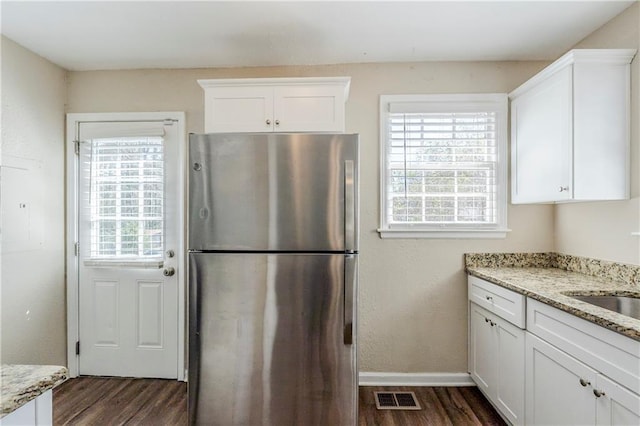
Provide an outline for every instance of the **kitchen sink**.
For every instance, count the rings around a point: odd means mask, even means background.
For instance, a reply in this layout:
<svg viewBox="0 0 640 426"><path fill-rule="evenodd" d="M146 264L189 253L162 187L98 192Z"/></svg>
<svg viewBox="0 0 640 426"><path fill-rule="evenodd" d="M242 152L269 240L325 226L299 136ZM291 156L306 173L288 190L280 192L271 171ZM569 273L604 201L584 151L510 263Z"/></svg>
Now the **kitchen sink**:
<svg viewBox="0 0 640 426"><path fill-rule="evenodd" d="M579 295L567 294L571 297L578 300L595 305L636 319L640 319L640 295L636 296L604 295Z"/></svg>

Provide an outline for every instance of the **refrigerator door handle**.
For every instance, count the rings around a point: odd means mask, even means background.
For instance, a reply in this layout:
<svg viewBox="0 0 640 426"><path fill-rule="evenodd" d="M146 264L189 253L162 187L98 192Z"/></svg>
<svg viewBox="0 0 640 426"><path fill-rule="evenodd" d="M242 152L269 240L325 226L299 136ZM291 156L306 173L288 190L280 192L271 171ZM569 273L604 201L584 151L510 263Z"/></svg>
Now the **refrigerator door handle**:
<svg viewBox="0 0 640 426"><path fill-rule="evenodd" d="M357 259L355 254L349 254L345 256L344 292L344 345L352 345L354 340L353 336L354 332L354 318L355 314L354 305L354 293L357 276Z"/></svg>
<svg viewBox="0 0 640 426"><path fill-rule="evenodd" d="M345 250L348 252L352 252L356 250L355 243L355 186L354 163L352 160L346 160L344 166L345 173L344 176L344 198L345 204L344 208L345 232Z"/></svg>

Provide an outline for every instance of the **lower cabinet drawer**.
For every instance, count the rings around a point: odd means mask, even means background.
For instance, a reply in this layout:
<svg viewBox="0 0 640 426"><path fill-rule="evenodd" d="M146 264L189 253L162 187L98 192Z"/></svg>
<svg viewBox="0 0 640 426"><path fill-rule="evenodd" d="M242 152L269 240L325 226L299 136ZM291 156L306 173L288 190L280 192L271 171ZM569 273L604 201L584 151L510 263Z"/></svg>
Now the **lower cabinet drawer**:
<svg viewBox="0 0 640 426"><path fill-rule="evenodd" d="M473 276L468 276L468 293L470 301L484 308L520 328L525 329L525 304L526 296L520 294L497 285Z"/></svg>
<svg viewBox="0 0 640 426"><path fill-rule="evenodd" d="M640 393L640 342L558 309L529 298L526 303L527 307L527 330L601 373L605 375L636 393Z"/></svg>

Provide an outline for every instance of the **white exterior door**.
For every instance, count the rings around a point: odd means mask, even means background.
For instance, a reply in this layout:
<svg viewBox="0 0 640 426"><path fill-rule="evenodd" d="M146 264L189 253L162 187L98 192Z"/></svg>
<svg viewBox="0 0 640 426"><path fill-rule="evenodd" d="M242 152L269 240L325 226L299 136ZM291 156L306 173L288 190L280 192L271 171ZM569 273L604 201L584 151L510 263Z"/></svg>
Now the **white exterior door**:
<svg viewBox="0 0 640 426"><path fill-rule="evenodd" d="M77 149L77 223L78 321L79 353L77 359L78 375L179 378L179 347L180 301L178 271L182 266L181 221L180 146L182 136L175 120L150 120L146 121L80 121L76 123Z"/></svg>

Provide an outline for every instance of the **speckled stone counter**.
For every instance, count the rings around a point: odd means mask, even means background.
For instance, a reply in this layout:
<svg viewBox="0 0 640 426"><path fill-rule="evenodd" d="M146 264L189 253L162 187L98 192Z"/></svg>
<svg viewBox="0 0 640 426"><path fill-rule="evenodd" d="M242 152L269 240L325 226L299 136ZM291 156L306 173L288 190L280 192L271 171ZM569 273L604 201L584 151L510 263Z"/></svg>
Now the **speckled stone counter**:
<svg viewBox="0 0 640 426"><path fill-rule="evenodd" d="M512 253L508 254L465 254L466 271L470 274L537 300L632 338L640 341L640 320L636 319L569 297L578 294L601 295L607 294L640 297L640 266L619 264L591 259L575 257L553 253Z"/></svg>
<svg viewBox="0 0 640 426"><path fill-rule="evenodd" d="M43 365L20 365L2 364L0 368L0 418L10 413L66 380L68 373L66 367Z"/></svg>

